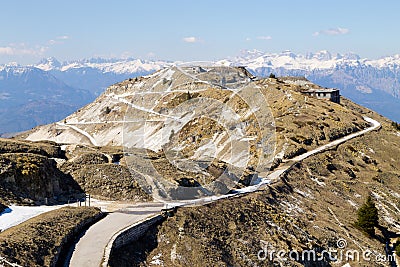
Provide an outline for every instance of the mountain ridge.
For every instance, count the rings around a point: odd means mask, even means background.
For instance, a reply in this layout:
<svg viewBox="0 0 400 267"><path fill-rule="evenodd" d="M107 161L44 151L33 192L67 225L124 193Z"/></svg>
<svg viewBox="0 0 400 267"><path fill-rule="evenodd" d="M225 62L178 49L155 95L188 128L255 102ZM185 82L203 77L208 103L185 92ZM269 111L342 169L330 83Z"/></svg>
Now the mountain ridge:
<svg viewBox="0 0 400 267"><path fill-rule="evenodd" d="M236 57L219 60L214 62L216 65L237 66L239 65L244 66L258 76L268 76L272 72L279 76L304 76L314 82L318 80L320 85L329 86L334 82L322 80L321 84L321 77L325 77L338 72L342 72L354 79L351 90L356 90L362 93L372 93L373 90L381 90L395 98L399 98L400 92L400 55L396 54L375 59L362 58L355 53L349 52L350 53L332 55L329 51L325 50L303 54L297 54L287 50L280 53L267 53L257 50L244 51ZM102 73L129 74L144 75L168 66L179 64L182 62L140 60L132 58L122 59L111 59L93 58L61 63L52 67L42 62L33 66L52 72L58 71L65 72L75 69L84 69L86 68L99 70ZM349 83L338 83L338 88ZM54 59L50 58L50 64Z"/></svg>
<svg viewBox="0 0 400 267"><path fill-rule="evenodd" d="M372 109L395 121L400 121L400 114L395 111L400 109L400 55L387 56L377 59L370 59L362 58L355 53L333 54L325 50L304 55L286 51L279 53L267 53L257 50L244 51L238 56L211 62L213 64L231 66L246 66L255 76L268 77L272 72L277 76L304 76L309 80L322 86L341 89L341 94L355 102ZM119 59L115 58L111 59L95 58L61 62L52 57L42 60L36 64L24 66L13 63L0 66L0 84L11 78L10 73L15 73L16 77L23 80L22 74L30 70L40 74L46 82L51 82L55 79L69 87L70 97L64 98L86 99L85 101L75 100L70 101L72 108L65 111L62 116L57 116L38 121L33 121L29 118L29 114L23 106L28 104L29 98L23 98L21 93L16 101L23 102L12 106L8 105L12 102L11 96L20 86L15 85L0 88L0 100L4 109L2 114L7 114L7 121L0 120L2 126L0 133L15 132L26 130L39 124L57 121L81 106L89 102L106 90L108 86L127 79L149 74L166 67L180 64L183 62L160 60L146 60L131 58ZM47 114L57 114L60 112L37 104L38 113ZM91 96L85 98L78 92L81 88L88 91ZM6 127L12 121L21 121L20 126ZM43 86L37 85L31 90L40 92ZM54 92L48 92L48 96L54 97ZM24 112L21 116L13 115L19 112Z"/></svg>

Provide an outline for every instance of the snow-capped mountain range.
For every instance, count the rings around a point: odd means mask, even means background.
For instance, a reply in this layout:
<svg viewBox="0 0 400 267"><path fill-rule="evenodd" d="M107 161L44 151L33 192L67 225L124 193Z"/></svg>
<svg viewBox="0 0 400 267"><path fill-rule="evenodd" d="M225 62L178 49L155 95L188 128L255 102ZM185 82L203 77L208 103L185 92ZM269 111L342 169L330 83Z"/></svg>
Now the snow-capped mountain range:
<svg viewBox="0 0 400 267"><path fill-rule="evenodd" d="M374 60L368 59L363 59L354 53L350 53L343 55L339 54L333 55L327 51L322 51L315 53L309 53L305 55L300 55L287 51L277 54L254 51L246 51L236 57L219 61L220 64L231 65L241 65L245 66L258 76L268 76L271 72L278 76L303 76L313 82L326 87L333 87L341 89L341 94L364 106L372 109L388 117L393 120L400 121L400 115L398 111L400 107L400 55L389 56Z"/></svg>
<svg viewBox="0 0 400 267"><path fill-rule="evenodd" d="M38 64L32 66L34 66L45 71L52 71L56 70L61 71L67 71L72 69L89 68L98 69L105 73L106 72L112 72L118 74L127 74L141 72L147 72L157 70L163 67L167 63L164 61L150 61L138 59L131 58L125 59L112 59L94 58L75 61L61 63L53 57L41 60Z"/></svg>
<svg viewBox="0 0 400 267"><path fill-rule="evenodd" d="M258 50L252 50L250 51L242 51L241 54L231 59L226 59L219 62L229 63L227 64L238 63L244 63L251 69L255 69L265 67L279 68L303 70L330 69L344 65L356 67L362 65L378 68L393 67L399 66L400 62L400 55L389 56L374 60L368 59L361 59L360 56L354 53L338 54L333 55L328 51L325 50L314 53L307 53L306 55L296 54L290 51L284 51L281 53L265 53Z"/></svg>
<svg viewBox="0 0 400 267"><path fill-rule="evenodd" d="M326 76L341 71L357 80L354 89L367 93L375 89L384 91L398 98L399 96L400 87L398 82L400 78L400 55L389 56L374 60L368 59L363 59L355 53L339 54L332 55L331 53L325 50L314 53L307 53L306 55L296 54L290 51L284 51L281 53L266 53L256 50L244 51L238 56L218 61L214 64L230 65L229 66L241 65L245 66L257 75L262 76L268 75L272 72L279 76L288 75L304 76L313 80L315 76L321 75ZM181 63L182 62L159 61L152 61L129 58L130 59L106 59L96 58L60 63L54 58L48 58L33 66L51 73L58 78L67 82L74 75L84 77L88 77L96 73L105 76L128 77L151 73L167 66ZM96 85L92 84L80 87L97 93L104 91L104 85ZM79 87L80 84L76 84L72 78L69 85Z"/></svg>
<svg viewBox="0 0 400 267"><path fill-rule="evenodd" d="M0 106L3 116L0 116L0 133L21 131L35 126L40 123L48 123L66 116L53 112L55 106L69 105L68 113L74 108L81 106L90 102L104 91L108 86L126 79L149 74L165 67L182 63L162 60L154 61L130 58L126 59L110 59L94 58L60 63L56 58L47 58L34 65L26 66L11 64L0 66ZM375 110L393 120L400 121L400 114L396 111L400 110L400 55L389 56L374 60L361 58L354 53L340 54L332 54L327 51L320 51L315 53L297 54L290 51L285 51L281 53L266 53L256 50L241 52L238 56L219 60L214 64L233 66L242 65L258 76L268 76L271 72L278 76L303 76L315 83L328 87L335 87L341 89L341 94L360 104ZM31 118L32 108L43 116L40 120ZM51 101L46 105L32 105L36 101ZM27 105L31 107L25 112ZM11 121L18 121L17 125ZM6 122L1 117L6 117Z"/></svg>
<svg viewBox="0 0 400 267"><path fill-rule="evenodd" d="M59 79L67 82L71 86L85 89L97 95L101 93L109 86L115 83L131 77L134 77L148 74L161 69L169 63L165 61L150 61L130 58L128 59L110 59L94 58L60 63L56 58L49 58L48 59L44 59L37 64L32 66L48 72L50 73Z"/></svg>

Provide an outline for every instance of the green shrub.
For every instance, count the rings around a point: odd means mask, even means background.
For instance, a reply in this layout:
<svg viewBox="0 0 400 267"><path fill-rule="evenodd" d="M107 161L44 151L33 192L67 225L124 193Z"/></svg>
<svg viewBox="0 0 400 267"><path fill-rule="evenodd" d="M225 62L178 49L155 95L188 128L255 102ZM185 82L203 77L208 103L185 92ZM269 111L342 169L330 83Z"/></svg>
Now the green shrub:
<svg viewBox="0 0 400 267"><path fill-rule="evenodd" d="M398 256L400 257L400 240L399 240L394 244L394 248L397 255Z"/></svg>
<svg viewBox="0 0 400 267"><path fill-rule="evenodd" d="M368 197L365 203L359 208L357 213L358 215L358 219L356 223L355 222L355 226L370 236L373 236L375 233L374 227L379 225L378 224L378 211L373 200L371 196L368 196Z"/></svg>
<svg viewBox="0 0 400 267"><path fill-rule="evenodd" d="M34 163L38 163L32 160L25 156L21 157L18 157L16 162L17 164L16 166L19 171L20 169L21 174L27 176L36 175L39 171L39 166Z"/></svg>
<svg viewBox="0 0 400 267"><path fill-rule="evenodd" d="M109 114L111 112L111 108L107 106L104 111L105 114Z"/></svg>
<svg viewBox="0 0 400 267"><path fill-rule="evenodd" d="M393 121L392 124L392 125L396 130L400 130L400 123L397 123Z"/></svg>

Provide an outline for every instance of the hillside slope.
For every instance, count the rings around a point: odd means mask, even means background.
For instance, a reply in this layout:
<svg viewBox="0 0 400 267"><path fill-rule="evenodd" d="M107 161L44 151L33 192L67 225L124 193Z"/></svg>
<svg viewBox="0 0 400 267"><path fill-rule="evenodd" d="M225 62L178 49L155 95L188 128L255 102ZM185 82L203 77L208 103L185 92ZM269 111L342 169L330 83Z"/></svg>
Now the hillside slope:
<svg viewBox="0 0 400 267"><path fill-rule="evenodd" d="M353 132L358 131L368 126L361 115L338 104L304 96L300 91L320 87L308 81L294 82L290 79L256 79L242 67L170 67L157 72L151 75L125 81L111 86L93 102L57 123L38 127L22 136L28 140L49 140L61 143L83 144L89 146L123 146L127 165L140 184L157 197L178 199L205 195L226 193L238 184L247 185L266 175L270 168L284 159L287 159Z"/></svg>
<svg viewBox="0 0 400 267"><path fill-rule="evenodd" d="M75 200L81 197L83 192L80 186L73 180L71 176L64 173L58 169L56 159L64 158L63 151L56 144L49 142L25 142L7 139L0 139L0 202L7 203L16 203L28 205L48 204L63 203L71 199Z"/></svg>
<svg viewBox="0 0 400 267"><path fill-rule="evenodd" d="M145 237L139 241L140 247L132 243L122 248L113 255L110 266L154 266L158 264L168 266L276 266L342 266L348 263L352 266L387 266L385 246L392 238L399 237L400 229L400 183L400 133L389 120L343 98L341 108L352 114L366 115L382 123L381 129L349 141L333 149L311 157L297 164L277 182L268 186L265 190L239 197L223 200L203 206L179 209L176 214L161 225L147 233ZM365 201L368 195L372 195L378 209L379 219L379 227L375 227L375 236L369 237L353 225L357 218L357 210ZM315 251L316 260L309 260L302 252ZM295 121L287 121L284 128L296 127L299 131L305 124L297 128ZM338 260L329 259L327 254L320 258L324 250L328 251L337 250L331 256ZM283 131L277 132L278 140L292 133ZM303 109L298 116L306 116L311 109ZM359 253L359 259L349 257L353 253ZM282 250L281 258L276 254Z"/></svg>
<svg viewBox="0 0 400 267"><path fill-rule="evenodd" d="M152 229L137 245L131 244L115 252L111 261L111 266L121 266L163 264L167 266L269 266L278 261L283 266L343 266L349 259L331 260L326 255L319 260L299 259L283 260L265 253L269 251L300 252L312 250L319 256L326 250L339 248L345 256L347 251L370 252L371 258L352 261L351 266L382 266L377 257L385 256L385 244L397 237L400 230L399 220L400 132L391 121L342 97L340 104L304 95L302 91L312 88L322 90L323 88L303 78L283 77L279 78L257 79L241 67L174 67L161 70L151 75L121 82L110 87L92 103L56 124L38 127L20 137L30 140L49 140L68 144L66 151L67 161L60 167L66 172L82 176L74 178L84 187L95 193L97 184L106 197L121 184L115 177L115 172L101 181L103 171L110 170L109 163L129 169L133 181L154 197L170 200L193 198L228 192L232 188L245 186L255 182L294 157L369 126L365 115L382 123L382 128L346 142L332 149L310 157L298 163L283 175L280 180L257 192L197 207L180 209L159 227ZM379 225L371 238L354 226L357 217L357 210L365 201L369 194L373 197L379 212ZM78 167L81 162L87 164L81 173Z"/></svg>

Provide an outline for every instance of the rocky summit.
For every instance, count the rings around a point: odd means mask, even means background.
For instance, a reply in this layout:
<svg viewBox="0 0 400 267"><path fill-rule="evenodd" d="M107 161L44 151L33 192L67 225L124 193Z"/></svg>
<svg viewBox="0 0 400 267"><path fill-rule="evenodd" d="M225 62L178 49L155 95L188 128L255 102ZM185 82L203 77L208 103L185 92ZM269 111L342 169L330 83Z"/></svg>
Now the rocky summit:
<svg viewBox="0 0 400 267"><path fill-rule="evenodd" d="M320 100L302 93L311 90L327 90L301 78L258 79L242 67L204 66L177 66L163 69L151 75L123 81L110 87L93 102L57 123L38 127L22 136L30 141L49 140L64 144L83 144L89 146L99 146L122 147L124 152L123 161L129 168L140 185L157 198L180 199L227 193L231 189L252 184L265 177L272 166L277 164L284 159L290 159L304 152L353 132L359 131L368 125L361 115L328 100Z"/></svg>

